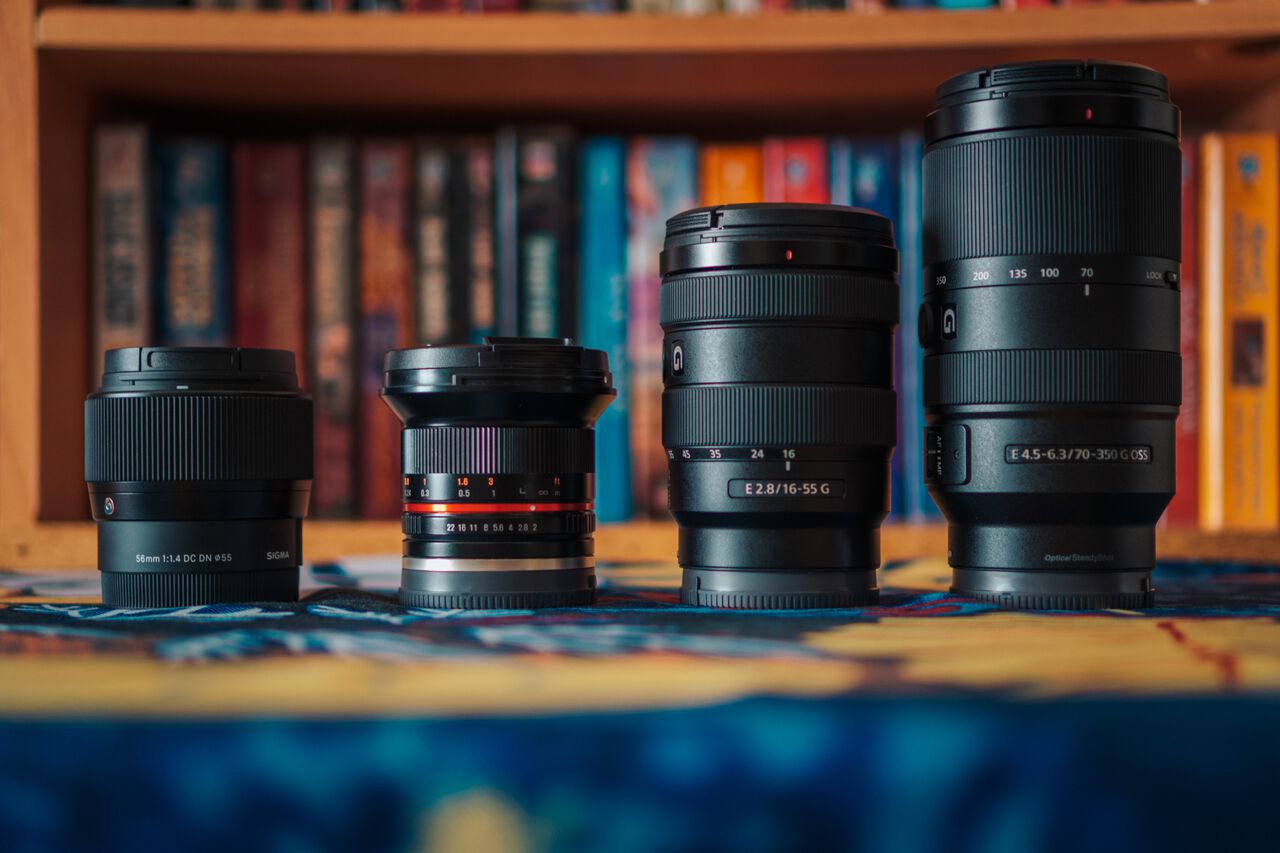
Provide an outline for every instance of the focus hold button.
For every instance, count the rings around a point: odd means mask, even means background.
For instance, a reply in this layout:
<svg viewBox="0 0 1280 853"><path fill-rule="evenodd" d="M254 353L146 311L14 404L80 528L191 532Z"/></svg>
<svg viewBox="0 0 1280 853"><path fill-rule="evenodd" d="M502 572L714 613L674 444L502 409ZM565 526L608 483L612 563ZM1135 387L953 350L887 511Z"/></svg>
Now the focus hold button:
<svg viewBox="0 0 1280 853"><path fill-rule="evenodd" d="M925 440L925 483L945 485L963 485L969 481L969 432L967 426L951 424L927 429Z"/></svg>
<svg viewBox="0 0 1280 853"><path fill-rule="evenodd" d="M936 312L932 304L925 302L921 306L918 316L918 335L921 348L929 348L936 344L938 335L938 328Z"/></svg>

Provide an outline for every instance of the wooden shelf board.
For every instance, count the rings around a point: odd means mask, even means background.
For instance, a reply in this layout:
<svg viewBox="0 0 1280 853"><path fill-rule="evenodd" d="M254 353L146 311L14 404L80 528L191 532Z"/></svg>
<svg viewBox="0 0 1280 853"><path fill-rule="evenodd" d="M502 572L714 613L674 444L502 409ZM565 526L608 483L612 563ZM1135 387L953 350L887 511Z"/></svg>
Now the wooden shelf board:
<svg viewBox="0 0 1280 853"><path fill-rule="evenodd" d="M1280 9L1265 0L1238 0L1209 4L1178 2L1124 6L1026 10L1011 15L998 9L965 12L905 11L871 14L825 11L759 16L712 15L691 17L634 15L515 14L471 15L446 14L356 15L184 10L125 10L70 6L47 9L38 20L36 38L39 49L159 52L378 54L523 54L536 56L641 54L730 53L788 54L818 51L914 51L942 48L1022 47L1030 43L1059 46L1088 46L1134 42L1200 42L1216 39L1256 38L1280 34Z"/></svg>
<svg viewBox="0 0 1280 853"><path fill-rule="evenodd" d="M1280 81L1280 4L1272 0L1235 0L1207 5L1188 3L1142 4L1001 12L896 11L879 14L819 12L756 16L665 17L622 15L357 15L181 10L122 10L73 6L48 8L38 19L36 41L44 70L113 98L295 111L323 108L372 112L449 109L449 116L431 115L431 121L460 121L501 111L504 119L561 118L600 123L716 124L738 133L768 118L774 131L790 117L798 124L895 127L903 121L918 124L938 83L950 74L991 62L1089 55L1120 58L1154 65L1169 74L1179 103L1202 104L1215 118L1246 102L1258 87Z"/></svg>
<svg viewBox="0 0 1280 853"><path fill-rule="evenodd" d="M96 557L96 536L94 524L86 522L41 523L30 527L0 529L0 569L48 570L93 569ZM1192 559L1249 562L1273 562L1280 558L1280 532L1241 532L1207 533L1194 530L1162 529L1158 531L1158 548L1162 559ZM328 521L308 521L304 531L304 552L308 561L321 561L358 555L398 553L401 539L398 522ZM604 560L624 555L627 560L672 562L676 556L676 526L666 522L636 522L602 526L596 535L596 553ZM946 532L944 525L887 524L882 531L883 561L945 556Z"/></svg>

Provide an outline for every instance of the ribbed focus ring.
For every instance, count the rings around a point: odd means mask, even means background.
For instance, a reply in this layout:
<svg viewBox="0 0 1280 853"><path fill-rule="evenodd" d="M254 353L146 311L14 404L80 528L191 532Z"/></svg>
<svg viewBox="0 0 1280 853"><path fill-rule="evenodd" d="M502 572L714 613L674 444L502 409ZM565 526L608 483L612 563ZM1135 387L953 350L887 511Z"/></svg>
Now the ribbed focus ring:
<svg viewBox="0 0 1280 853"><path fill-rule="evenodd" d="M1100 403L1178 405L1181 400L1181 362L1178 354L1162 352L1117 350L992 350L960 352L929 356L924 359L923 394L925 406L1043 403Z"/></svg>
<svg viewBox="0 0 1280 853"><path fill-rule="evenodd" d="M840 320L894 324L898 319L898 287L891 279L850 273L809 271L786 272L761 270L718 274L670 277L662 286L660 292L660 321L664 325L703 321L798 319Z"/></svg>
<svg viewBox="0 0 1280 853"><path fill-rule="evenodd" d="M405 474L456 473L492 474L513 473L594 473L594 432L588 429L553 427L413 427L402 432L404 470Z"/></svg>
<svg viewBox="0 0 1280 853"><path fill-rule="evenodd" d="M85 405L85 479L89 482L136 481L285 480L311 480L313 465L311 400L299 396L188 394L153 394L145 396L90 397Z"/></svg>
<svg viewBox="0 0 1280 853"><path fill-rule="evenodd" d="M664 393L663 418L663 442L666 447L837 445L865 445L889 447L894 444L896 432L896 396L893 390L860 386L754 385L703 385L668 388Z"/></svg>
<svg viewBox="0 0 1280 853"><path fill-rule="evenodd" d="M924 192L923 253L925 265L969 258L1046 254L1115 254L1180 259L1180 154L1176 140L1135 135L1043 134L939 145L923 157Z"/></svg>

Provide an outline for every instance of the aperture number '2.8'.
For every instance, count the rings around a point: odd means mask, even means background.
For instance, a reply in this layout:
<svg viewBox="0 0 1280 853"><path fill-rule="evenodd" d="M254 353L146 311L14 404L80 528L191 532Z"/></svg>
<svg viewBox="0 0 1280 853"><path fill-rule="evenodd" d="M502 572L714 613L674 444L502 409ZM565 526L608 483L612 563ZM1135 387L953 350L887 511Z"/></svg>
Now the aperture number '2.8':
<svg viewBox="0 0 1280 853"><path fill-rule="evenodd" d="M1007 445L1005 449L1005 461L1009 464L1074 463L1103 463L1148 464L1152 461L1152 448L1147 445Z"/></svg>

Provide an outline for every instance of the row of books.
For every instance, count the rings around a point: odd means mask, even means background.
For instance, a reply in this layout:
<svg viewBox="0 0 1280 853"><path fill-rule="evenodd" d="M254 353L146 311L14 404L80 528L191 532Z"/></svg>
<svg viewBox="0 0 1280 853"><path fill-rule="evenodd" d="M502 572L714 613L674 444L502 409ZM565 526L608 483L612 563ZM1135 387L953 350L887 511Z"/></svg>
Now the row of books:
<svg viewBox="0 0 1280 853"><path fill-rule="evenodd" d="M830 202L867 207L893 219L901 255L901 329L913 330L920 297L920 139L915 133L875 138L772 137L759 143L700 142L687 137L585 137L559 127L502 128L494 136L224 141L204 138L152 138L142 125L105 125L96 132L96 349L146 343L278 346L301 353L300 369L317 405L317 469L314 509L318 516L388 517L397 514L398 424L378 398L382 355L392 347L477 341L487 334L569 336L609 352L620 396L599 423L598 513L606 521L665 515L666 463L661 444L661 332L658 322L658 257L667 217L698 204L762 201ZM1273 528L1280 524L1280 381L1276 374L1280 295L1277 291L1277 139L1269 134L1215 134L1184 141L1182 321L1185 399L1178 425L1178 494L1167 514L1168 522L1218 528ZM899 432L893 463L893 516L912 521L938 517L922 483L921 355L913 334L897 335Z"/></svg>
<svg viewBox="0 0 1280 853"><path fill-rule="evenodd" d="M93 0L99 5L142 7L192 7L204 9L253 9L334 12L358 11L371 12L477 12L559 11L595 14L617 12L660 13L698 15L719 13L736 14L820 9L862 11L875 11L885 8L915 9L932 7L957 10L996 7L1014 9L1125 3L1132 0Z"/></svg>

